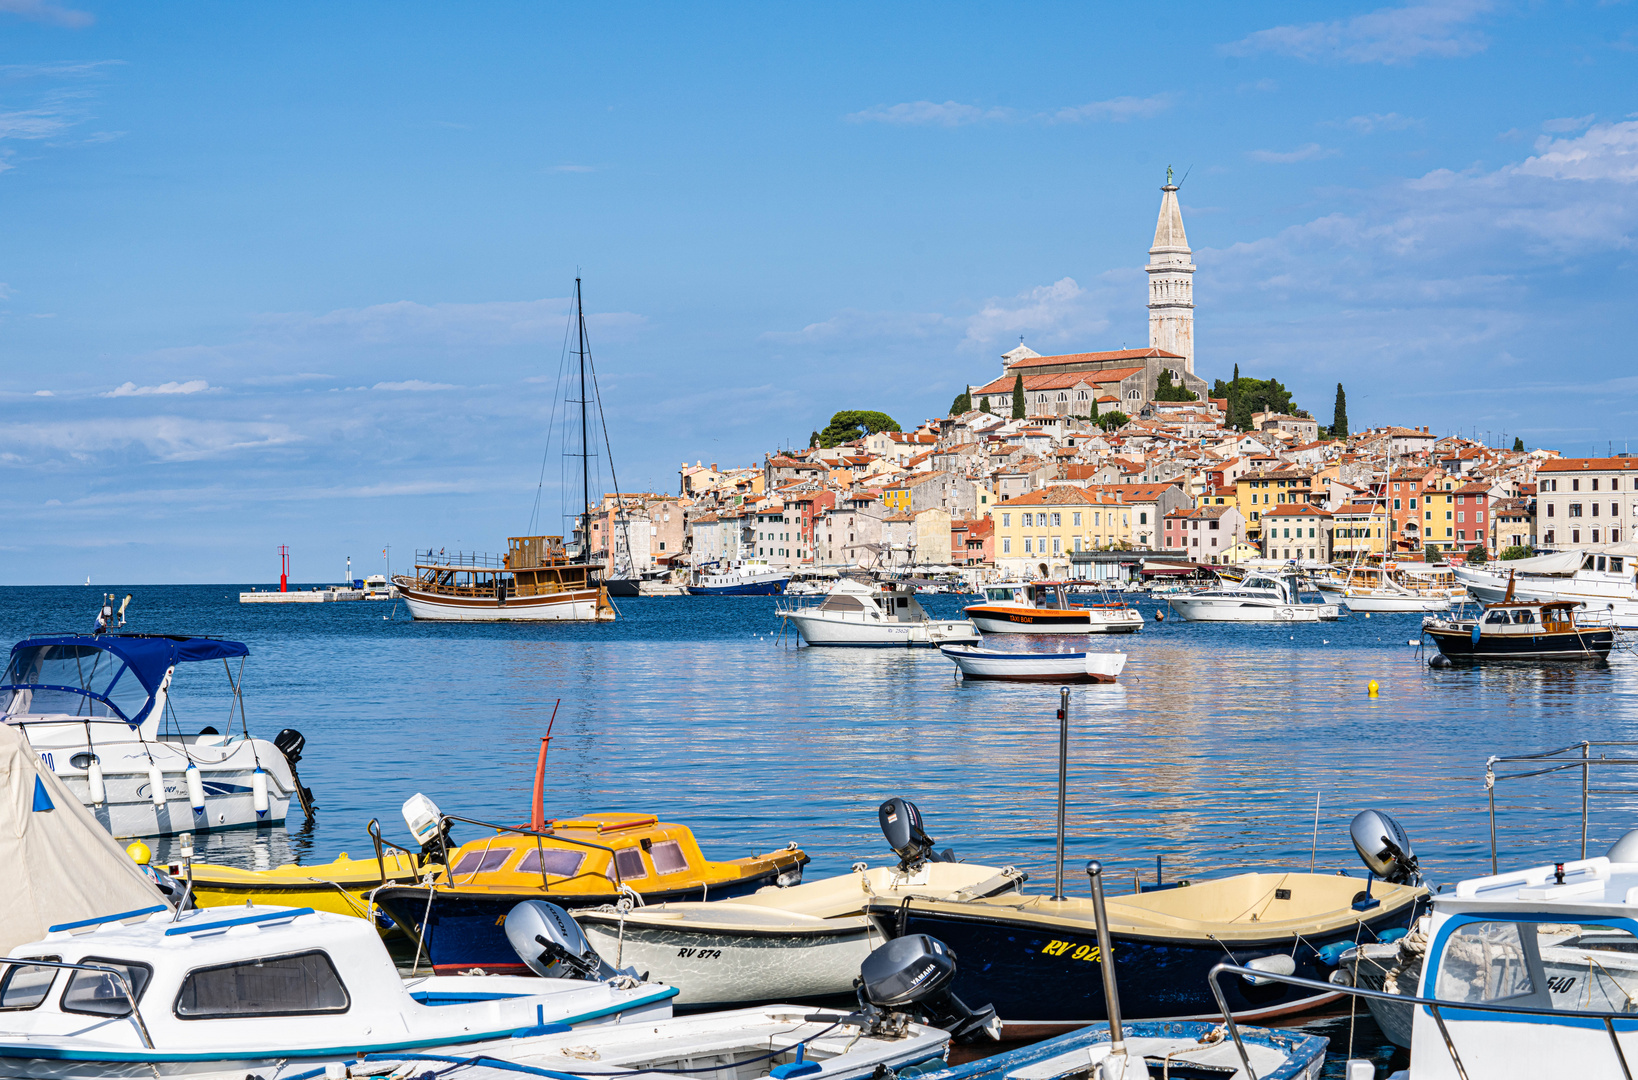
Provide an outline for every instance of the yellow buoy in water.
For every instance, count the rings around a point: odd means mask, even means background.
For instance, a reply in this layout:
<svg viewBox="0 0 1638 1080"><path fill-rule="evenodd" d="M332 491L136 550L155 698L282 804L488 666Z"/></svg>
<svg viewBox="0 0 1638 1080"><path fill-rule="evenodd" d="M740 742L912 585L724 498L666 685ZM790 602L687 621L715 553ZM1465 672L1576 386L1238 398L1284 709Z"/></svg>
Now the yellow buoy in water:
<svg viewBox="0 0 1638 1080"><path fill-rule="evenodd" d="M1379 684L1374 680L1368 681L1368 696L1372 698L1378 697L1379 691Z"/></svg>
<svg viewBox="0 0 1638 1080"><path fill-rule="evenodd" d="M150 861L151 857L151 850L146 844L140 841L135 841L126 848L127 854L139 865L147 866Z"/></svg>

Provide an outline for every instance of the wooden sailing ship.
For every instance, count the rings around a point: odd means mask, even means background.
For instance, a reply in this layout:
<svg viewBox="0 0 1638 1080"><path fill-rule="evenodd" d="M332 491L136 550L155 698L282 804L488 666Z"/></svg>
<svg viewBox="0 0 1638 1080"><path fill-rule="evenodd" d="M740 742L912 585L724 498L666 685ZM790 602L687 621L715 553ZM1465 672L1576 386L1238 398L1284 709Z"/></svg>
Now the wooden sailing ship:
<svg viewBox="0 0 1638 1080"><path fill-rule="evenodd" d="M598 578L603 565L569 558L559 536L509 537L509 550L505 556L470 553L417 552L414 576L401 574L393 580L413 618L421 621L612 621L617 614Z"/></svg>

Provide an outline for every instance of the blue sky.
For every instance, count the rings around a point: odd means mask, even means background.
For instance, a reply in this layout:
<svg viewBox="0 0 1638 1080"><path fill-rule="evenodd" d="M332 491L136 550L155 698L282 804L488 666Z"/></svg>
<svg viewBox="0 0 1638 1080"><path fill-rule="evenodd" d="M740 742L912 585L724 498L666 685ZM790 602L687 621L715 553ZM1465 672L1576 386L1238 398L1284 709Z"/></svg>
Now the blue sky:
<svg viewBox="0 0 1638 1080"><path fill-rule="evenodd" d="M1638 24L1632 4L1473 2L1367 5L744 5L117 4L0 0L0 582L267 581L286 543L302 581L338 578L343 555L373 567L383 544L497 549L528 526L552 415L572 280L581 271L621 487L674 491L679 461L748 464L846 408L880 408L906 424L943 412L963 383L999 373L999 354L1022 337L1039 352L1093 350L1146 343L1144 264L1166 165L1177 167L1196 264L1197 373L1277 377L1324 420L1342 380L1355 426L1394 421L1586 452L1626 446L1638 416L1632 236L1638 228ZM555 521L561 459L551 455L545 504Z"/></svg>

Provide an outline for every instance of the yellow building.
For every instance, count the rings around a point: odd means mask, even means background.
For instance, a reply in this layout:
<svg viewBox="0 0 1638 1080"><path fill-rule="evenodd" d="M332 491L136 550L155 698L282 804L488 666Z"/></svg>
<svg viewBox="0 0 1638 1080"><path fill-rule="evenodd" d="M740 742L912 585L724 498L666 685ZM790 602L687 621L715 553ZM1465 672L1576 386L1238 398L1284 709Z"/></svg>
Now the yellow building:
<svg viewBox="0 0 1638 1080"><path fill-rule="evenodd" d="M1117 494L1094 493L1072 485L1057 485L995 505L990 515L995 524L994 560L998 569L1007 576L1039 576L1044 563L1047 576L1068 575L1070 552L1131 546L1137 508Z"/></svg>
<svg viewBox="0 0 1638 1080"><path fill-rule="evenodd" d="M1256 543L1262 539L1261 517L1271 509L1282 509L1289 503L1305 504L1311 502L1314 488L1314 477L1312 471L1293 469L1268 469L1249 472L1235 479L1236 506L1245 518L1248 538Z"/></svg>
<svg viewBox="0 0 1638 1080"><path fill-rule="evenodd" d="M1454 521L1455 497L1454 493L1455 483L1446 478L1439 482L1438 487L1424 490L1422 494L1423 509L1422 538L1424 548L1433 547L1447 550L1456 544Z"/></svg>
<svg viewBox="0 0 1638 1080"><path fill-rule="evenodd" d="M1380 504L1351 503L1338 508L1333 514L1333 557L1351 559L1357 556L1381 555L1384 550L1384 531L1386 527L1386 513Z"/></svg>

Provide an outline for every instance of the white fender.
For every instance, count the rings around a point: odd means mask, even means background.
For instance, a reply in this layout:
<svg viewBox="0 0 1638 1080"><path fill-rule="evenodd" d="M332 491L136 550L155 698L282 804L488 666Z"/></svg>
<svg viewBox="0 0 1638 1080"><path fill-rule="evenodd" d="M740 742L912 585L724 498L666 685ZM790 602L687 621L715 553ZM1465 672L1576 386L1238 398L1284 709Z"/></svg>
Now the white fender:
<svg viewBox="0 0 1638 1080"><path fill-rule="evenodd" d="M258 817L264 816L268 811L270 806L267 773L258 766L253 772L252 781L252 789L253 807Z"/></svg>
<svg viewBox="0 0 1638 1080"><path fill-rule="evenodd" d="M201 775L196 763L190 761L184 773L189 803L192 809L197 812L203 812L205 804Z"/></svg>
<svg viewBox="0 0 1638 1080"><path fill-rule="evenodd" d="M94 756L88 766L87 775L90 801L93 806L100 806L106 802L106 789L103 773L99 762Z"/></svg>
<svg viewBox="0 0 1638 1080"><path fill-rule="evenodd" d="M163 771L157 763L152 763L148 772L151 800L156 807L164 806L166 799Z"/></svg>

